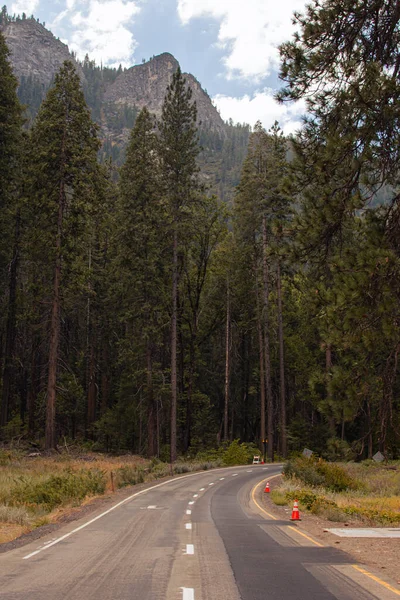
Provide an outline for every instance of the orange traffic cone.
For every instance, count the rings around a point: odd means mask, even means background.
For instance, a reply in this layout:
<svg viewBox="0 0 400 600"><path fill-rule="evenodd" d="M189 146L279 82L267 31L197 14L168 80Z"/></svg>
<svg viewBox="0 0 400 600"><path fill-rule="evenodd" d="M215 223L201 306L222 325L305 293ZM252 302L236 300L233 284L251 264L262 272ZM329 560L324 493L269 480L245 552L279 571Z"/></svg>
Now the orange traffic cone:
<svg viewBox="0 0 400 600"><path fill-rule="evenodd" d="M266 486L264 492L265 493L269 493L270 491L269 481L268 483L267 481Z"/></svg>
<svg viewBox="0 0 400 600"><path fill-rule="evenodd" d="M293 521L297 521L301 520L298 506L298 502L297 499L296 499L293 506L291 520Z"/></svg>

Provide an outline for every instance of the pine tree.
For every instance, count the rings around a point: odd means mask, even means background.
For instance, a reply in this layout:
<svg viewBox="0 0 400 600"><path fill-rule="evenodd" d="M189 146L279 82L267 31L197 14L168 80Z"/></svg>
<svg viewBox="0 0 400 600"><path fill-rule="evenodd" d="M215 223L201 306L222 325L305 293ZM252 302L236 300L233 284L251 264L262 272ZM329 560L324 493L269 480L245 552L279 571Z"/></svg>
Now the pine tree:
<svg viewBox="0 0 400 600"><path fill-rule="evenodd" d="M178 317L178 289L179 285L181 246L180 241L183 227L199 186L197 180L198 169L196 159L199 153L196 124L197 111L195 103L192 103L192 92L178 67L168 88L162 111L162 118L159 125L160 133L160 150L162 162L163 179L167 201L168 217L172 232L172 279L171 340L171 462L175 462L177 455L177 433L176 426L177 404L177 341Z"/></svg>
<svg viewBox="0 0 400 600"><path fill-rule="evenodd" d="M4 298L8 286L8 307L2 305L2 314L7 314L5 330L4 369L2 375L2 389L0 419L0 427L6 425L8 418L16 332L16 293L20 238L20 213L18 193L22 145L22 108L17 97L17 80L14 75L9 60L9 52L4 37L0 31L0 204L1 222L0 237L1 241L0 250L0 299ZM4 19L4 11L4 6L2 13Z"/></svg>
<svg viewBox="0 0 400 600"><path fill-rule="evenodd" d="M128 338L125 342L123 352L127 358L139 354L138 361L124 360L139 389L143 387L146 391L148 446L147 452L150 457L156 455L158 446L156 421L157 411L154 384L154 363L162 342L164 306L165 266L165 254L164 239L168 237L164 223L164 212L157 138L155 130L156 122L145 107L139 114L131 134L125 163L121 170L120 189L120 204L118 216L118 258L120 285L122 290L124 321L130 324ZM131 371L136 368L133 362L138 363L137 375Z"/></svg>
<svg viewBox="0 0 400 600"><path fill-rule="evenodd" d="M73 271L86 249L79 244L87 231L88 219L94 199L94 182L97 175L97 153L99 146L96 127L92 122L84 98L79 78L71 61L66 61L56 75L54 84L43 103L31 133L30 170L30 196L28 208L32 219L32 227L29 236L33 256L38 263L42 263L51 305L48 360L46 427L46 448L54 448L57 440L55 427L57 376L60 339L60 318L66 281L73 279Z"/></svg>

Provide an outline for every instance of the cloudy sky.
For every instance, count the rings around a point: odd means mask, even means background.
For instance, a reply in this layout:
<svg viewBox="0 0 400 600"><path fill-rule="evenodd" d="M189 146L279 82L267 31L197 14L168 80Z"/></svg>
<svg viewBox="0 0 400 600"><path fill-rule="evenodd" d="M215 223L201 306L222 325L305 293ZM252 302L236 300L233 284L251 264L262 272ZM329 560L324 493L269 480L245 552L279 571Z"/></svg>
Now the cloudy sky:
<svg viewBox="0 0 400 600"><path fill-rule="evenodd" d="M305 0L16 0L8 6L10 13L34 15L83 59L86 53L99 64L131 66L162 52L170 52L178 59L183 70L194 74L213 99L223 118L253 124L259 119L267 129L277 119L287 133L299 128L304 106L279 106L273 99L273 92L279 87L277 46L290 38L294 30L291 19L294 10L304 10Z"/></svg>

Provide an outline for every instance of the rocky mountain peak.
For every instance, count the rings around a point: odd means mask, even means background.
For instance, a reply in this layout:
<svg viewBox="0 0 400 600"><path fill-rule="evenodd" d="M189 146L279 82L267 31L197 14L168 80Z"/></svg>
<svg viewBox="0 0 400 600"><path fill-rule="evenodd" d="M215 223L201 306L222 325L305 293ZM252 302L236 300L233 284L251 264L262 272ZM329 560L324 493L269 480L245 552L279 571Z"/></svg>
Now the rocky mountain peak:
<svg viewBox="0 0 400 600"><path fill-rule="evenodd" d="M14 71L18 79L33 77L38 83L42 84L44 89L48 88L53 79L55 74L60 68L65 60L73 60L67 45L62 42L41 24L33 18L26 18L7 22L1 28L11 54L11 59ZM78 64L76 66L82 80L84 79L83 71Z"/></svg>
<svg viewBox="0 0 400 600"><path fill-rule="evenodd" d="M154 57L142 64L136 65L121 73L105 93L104 99L108 102L140 108L146 107L157 116L161 116L162 106L167 87L171 82L173 74L180 64L171 53L164 53ZM196 102L198 111L198 118L203 128L224 134L224 124L219 114L206 93L193 75L184 73L186 80L193 92L193 98Z"/></svg>

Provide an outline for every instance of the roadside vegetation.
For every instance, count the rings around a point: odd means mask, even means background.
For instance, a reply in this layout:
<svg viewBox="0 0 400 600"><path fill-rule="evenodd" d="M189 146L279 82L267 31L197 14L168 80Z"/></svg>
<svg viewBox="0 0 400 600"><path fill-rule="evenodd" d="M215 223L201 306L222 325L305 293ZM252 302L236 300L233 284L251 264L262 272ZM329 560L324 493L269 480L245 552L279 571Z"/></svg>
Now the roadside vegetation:
<svg viewBox="0 0 400 600"><path fill-rule="evenodd" d="M157 480L172 475L177 475L220 467L247 464L259 450L251 445L241 444L236 440L230 444L222 446L217 450L200 453L193 458L181 459L171 465L156 458L148 459L132 455L112 456L91 452L85 452L77 447L73 453L66 452L44 456L37 453L28 454L22 450L0 450L0 543L9 541L40 526L57 521L78 507L94 498L124 487Z"/></svg>
<svg viewBox="0 0 400 600"><path fill-rule="evenodd" d="M356 519L363 523L371 525L400 525L400 461L393 461L383 464L378 464L371 460L364 461L360 463L329 463L321 459L300 457L287 461L283 471L284 476L280 486L272 491L271 498L275 504L280 506L291 505L294 499L298 499L301 511L307 510L330 521L343 522Z"/></svg>

